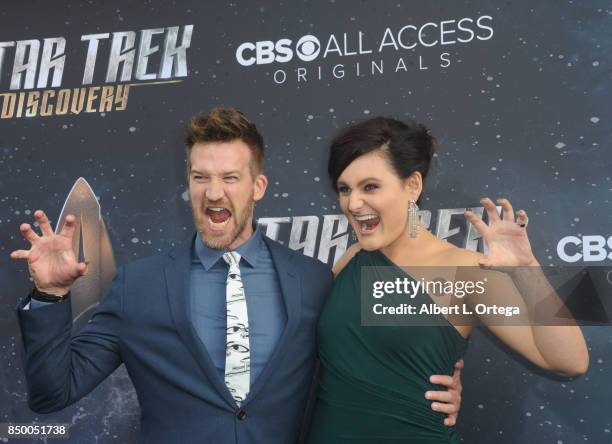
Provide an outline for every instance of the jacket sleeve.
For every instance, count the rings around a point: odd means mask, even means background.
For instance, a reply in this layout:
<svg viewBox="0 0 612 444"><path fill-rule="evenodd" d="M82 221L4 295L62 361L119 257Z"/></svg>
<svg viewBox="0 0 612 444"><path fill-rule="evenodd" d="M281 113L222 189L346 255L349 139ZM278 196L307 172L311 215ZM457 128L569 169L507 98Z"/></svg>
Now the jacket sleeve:
<svg viewBox="0 0 612 444"><path fill-rule="evenodd" d="M122 361L119 344L124 284L124 269L120 267L108 292L95 310L90 320L76 335L72 336L72 314L70 296L60 302L30 310L24 309L29 301L29 297L16 308L24 346L24 367L28 393L28 406L37 413L48 413L60 410L77 401L91 391L120 365Z"/></svg>

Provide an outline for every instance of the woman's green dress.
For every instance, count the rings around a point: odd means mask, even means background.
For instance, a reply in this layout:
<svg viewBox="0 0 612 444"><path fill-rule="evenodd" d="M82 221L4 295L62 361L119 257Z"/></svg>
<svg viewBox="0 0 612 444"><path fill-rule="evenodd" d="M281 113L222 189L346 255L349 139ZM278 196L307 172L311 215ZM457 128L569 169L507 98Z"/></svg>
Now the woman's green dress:
<svg viewBox="0 0 612 444"><path fill-rule="evenodd" d="M402 269L394 265L382 252L359 251L338 276L320 318L318 328L319 352L321 363L321 378L316 405L307 441L309 444L344 443L405 443L410 444L459 443L455 430L442 424L446 415L432 410L430 401L423 396L427 390L447 390L443 387L431 384L428 378L434 374L452 375L455 362L462 356L467 346L467 340L448 322L438 326L415 326L371 327L361 326L361 303L360 299L361 271L363 266L381 267L390 279L408 276ZM413 303L432 303L428 295L420 294Z"/></svg>

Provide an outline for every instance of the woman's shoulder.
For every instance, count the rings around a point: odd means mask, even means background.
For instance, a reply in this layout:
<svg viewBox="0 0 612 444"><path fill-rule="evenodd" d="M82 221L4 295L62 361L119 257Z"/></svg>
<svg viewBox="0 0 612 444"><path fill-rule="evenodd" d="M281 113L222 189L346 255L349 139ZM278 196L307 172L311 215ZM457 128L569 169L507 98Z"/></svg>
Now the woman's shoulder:
<svg viewBox="0 0 612 444"><path fill-rule="evenodd" d="M431 261L440 266L479 266L479 262L484 256L482 253L459 247L445 241ZM343 269L352 261L359 258L360 255L375 253L362 250L359 243L355 243L348 248L343 255L334 265L332 269L334 276L338 276Z"/></svg>
<svg viewBox="0 0 612 444"><path fill-rule="evenodd" d="M446 245L439 250L437 261L443 266L478 266L480 260L484 258L484 255L480 252L469 250L465 248L458 247L450 243L446 242Z"/></svg>
<svg viewBox="0 0 612 444"><path fill-rule="evenodd" d="M343 255L334 265L332 269L334 276L337 276L355 256L361 251L361 247L359 243L355 243L348 248Z"/></svg>

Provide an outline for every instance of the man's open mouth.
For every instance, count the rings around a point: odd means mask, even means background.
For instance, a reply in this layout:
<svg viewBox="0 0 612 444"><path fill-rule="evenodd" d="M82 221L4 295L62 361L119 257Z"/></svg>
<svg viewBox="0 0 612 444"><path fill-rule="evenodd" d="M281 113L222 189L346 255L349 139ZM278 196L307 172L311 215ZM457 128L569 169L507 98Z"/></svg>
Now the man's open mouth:
<svg viewBox="0 0 612 444"><path fill-rule="evenodd" d="M205 209L205 213L208 219L208 221L213 228L220 228L224 227L228 223L231 218L232 214L228 209L221 207L208 207Z"/></svg>

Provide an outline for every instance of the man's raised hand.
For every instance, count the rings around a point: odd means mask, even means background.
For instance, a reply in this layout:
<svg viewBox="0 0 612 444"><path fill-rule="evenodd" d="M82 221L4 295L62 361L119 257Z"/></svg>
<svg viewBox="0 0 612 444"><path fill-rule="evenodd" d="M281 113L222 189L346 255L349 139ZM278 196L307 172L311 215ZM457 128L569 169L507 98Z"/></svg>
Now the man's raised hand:
<svg viewBox="0 0 612 444"><path fill-rule="evenodd" d="M30 273L38 290L45 293L61 296L66 294L76 279L87 272L87 264L83 262L78 262L72 247L72 240L75 229L75 216L67 215L65 223L60 233L55 234L45 213L40 209L33 213L43 236L38 235L29 224L25 223L20 226L20 230L24 238L30 242L31 246L29 250L15 250L9 255L13 259L27 259Z"/></svg>

